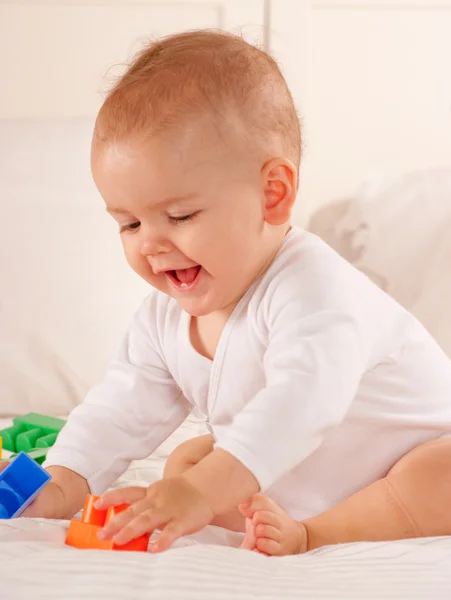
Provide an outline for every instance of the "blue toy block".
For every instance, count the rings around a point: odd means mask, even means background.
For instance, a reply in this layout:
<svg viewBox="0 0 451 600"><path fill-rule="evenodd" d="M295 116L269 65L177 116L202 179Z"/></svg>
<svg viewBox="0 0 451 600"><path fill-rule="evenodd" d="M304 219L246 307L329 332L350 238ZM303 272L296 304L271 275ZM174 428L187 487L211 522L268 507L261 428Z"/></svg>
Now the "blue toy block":
<svg viewBox="0 0 451 600"><path fill-rule="evenodd" d="M48 483L51 477L45 470L24 452L21 452L4 470L0 472L0 519L10 519L19 516L33 501L42 488Z"/></svg>

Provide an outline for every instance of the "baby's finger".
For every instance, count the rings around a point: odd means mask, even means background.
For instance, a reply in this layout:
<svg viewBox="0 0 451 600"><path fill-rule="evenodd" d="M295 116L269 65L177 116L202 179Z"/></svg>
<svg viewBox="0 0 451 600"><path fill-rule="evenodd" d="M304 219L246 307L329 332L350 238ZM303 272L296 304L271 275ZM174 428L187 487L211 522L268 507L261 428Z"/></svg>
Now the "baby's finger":
<svg viewBox="0 0 451 600"><path fill-rule="evenodd" d="M2 461L4 462L0 462L0 472L4 470L10 463L7 461Z"/></svg>
<svg viewBox="0 0 451 600"><path fill-rule="evenodd" d="M126 524L113 538L114 544L123 545L138 537L139 537L147 533L152 533L156 528L160 528L167 523L168 517L161 511L157 509L148 509L137 516Z"/></svg>
<svg viewBox="0 0 451 600"><path fill-rule="evenodd" d="M161 552L166 550L179 538L185 533L184 528L181 523L176 521L172 521L165 526L161 532L152 546L151 551L155 553Z"/></svg>
<svg viewBox="0 0 451 600"><path fill-rule="evenodd" d="M139 535L149 532L153 530L150 525L148 525L150 517L152 513L152 504L150 498L146 497L144 499L129 506L125 511L121 512L106 525L99 534L99 539L114 539L114 543L122 544L127 543L132 537L123 542L123 535L119 535L125 528L126 534L130 530L126 528L133 522L138 521L141 525L141 518L143 514L142 526L144 529ZM130 528L134 532L134 526Z"/></svg>
<svg viewBox="0 0 451 600"><path fill-rule="evenodd" d="M116 516L99 531L98 538L102 540L110 540L115 536L135 518L137 513L130 507L124 511L120 513Z"/></svg>
<svg viewBox="0 0 451 600"><path fill-rule="evenodd" d="M138 517L142 513L148 511L151 507L148 497L131 505L125 510L118 514L108 523L105 526L99 534L99 539L111 539L132 521Z"/></svg>
<svg viewBox="0 0 451 600"><path fill-rule="evenodd" d="M133 504L143 499L147 493L147 488L141 487L127 487L111 491L103 495L96 501L94 505L96 509L103 510L111 506L115 506L123 504Z"/></svg>

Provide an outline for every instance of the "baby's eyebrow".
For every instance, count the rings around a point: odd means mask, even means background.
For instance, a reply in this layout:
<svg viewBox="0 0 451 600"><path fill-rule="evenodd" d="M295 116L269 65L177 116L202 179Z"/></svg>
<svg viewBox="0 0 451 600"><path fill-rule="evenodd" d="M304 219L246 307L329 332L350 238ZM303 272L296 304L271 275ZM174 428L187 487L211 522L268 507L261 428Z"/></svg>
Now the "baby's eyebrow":
<svg viewBox="0 0 451 600"><path fill-rule="evenodd" d="M111 214L129 214L128 211L120 208L112 207L108 207L107 205L106 210L107 212Z"/></svg>
<svg viewBox="0 0 451 600"><path fill-rule="evenodd" d="M156 202L153 205L153 207L163 207L181 203L195 199L198 196L194 194L188 194L183 196L169 197ZM106 211L111 214L117 214L126 215L130 214L129 211L119 207L107 206Z"/></svg>
<svg viewBox="0 0 451 600"><path fill-rule="evenodd" d="M157 206L167 206L195 199L197 196L194 194L187 194L183 196L172 197L166 198L161 200L156 203Z"/></svg>

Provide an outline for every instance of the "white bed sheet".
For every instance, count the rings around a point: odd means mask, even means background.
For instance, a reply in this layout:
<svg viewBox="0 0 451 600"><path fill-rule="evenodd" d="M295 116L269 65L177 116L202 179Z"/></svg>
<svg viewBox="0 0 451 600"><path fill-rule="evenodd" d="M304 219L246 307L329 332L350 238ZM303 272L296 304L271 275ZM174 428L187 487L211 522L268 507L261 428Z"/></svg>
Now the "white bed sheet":
<svg viewBox="0 0 451 600"><path fill-rule="evenodd" d="M451 538L439 538L375 544L362 543L324 548L301 556L273 559L237 549L241 536L210 526L199 534L179 540L173 549L161 555L96 551L79 551L63 545L68 522L37 519L16 519L0 522L0 600L22 600L29 597L35 600L123 600L128 597L137 600L225 600L275 599L342 599L374 600L382 598L437 600L451 599ZM192 421L185 424L148 459L134 463L117 485L146 484L160 478L166 455L181 441L205 431L201 421ZM0 420L0 429L9 422Z"/></svg>

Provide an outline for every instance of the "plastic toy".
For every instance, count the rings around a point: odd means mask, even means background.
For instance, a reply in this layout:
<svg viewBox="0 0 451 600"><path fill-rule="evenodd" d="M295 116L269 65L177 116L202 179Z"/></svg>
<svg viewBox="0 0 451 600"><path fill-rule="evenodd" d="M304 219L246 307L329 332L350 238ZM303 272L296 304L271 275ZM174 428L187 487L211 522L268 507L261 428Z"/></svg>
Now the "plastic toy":
<svg viewBox="0 0 451 600"><path fill-rule="evenodd" d="M19 516L31 503L39 492L49 481L51 477L44 469L25 453L21 452L0 474L0 519L10 519Z"/></svg>
<svg viewBox="0 0 451 600"><path fill-rule="evenodd" d="M44 462L48 450L55 442L59 433L65 424L64 420L35 413L28 413L30 414L14 418L12 427L0 430L0 437L3 441L3 448L15 454L10 458L14 458L20 452L27 452L34 460L40 464Z"/></svg>
<svg viewBox="0 0 451 600"><path fill-rule="evenodd" d="M65 543L70 546L81 549L95 549L129 551L147 551L150 534L146 534L124 545L120 546L114 544L112 540L100 540L97 535L99 531L119 513L127 509L128 505L123 505L110 507L106 510L98 510L93 506L98 497L90 495L86 497L81 520L77 520L73 519L70 523Z"/></svg>

